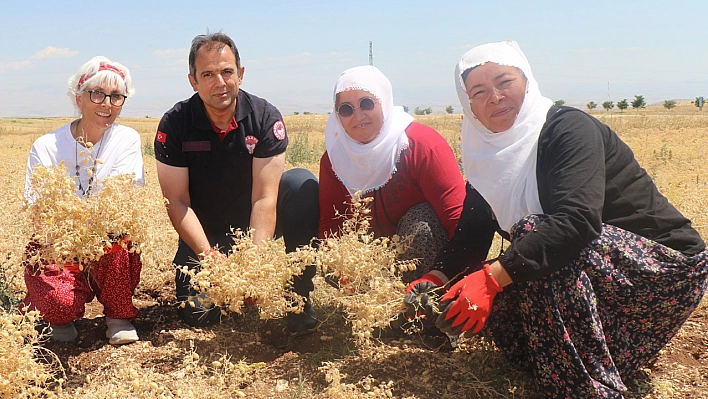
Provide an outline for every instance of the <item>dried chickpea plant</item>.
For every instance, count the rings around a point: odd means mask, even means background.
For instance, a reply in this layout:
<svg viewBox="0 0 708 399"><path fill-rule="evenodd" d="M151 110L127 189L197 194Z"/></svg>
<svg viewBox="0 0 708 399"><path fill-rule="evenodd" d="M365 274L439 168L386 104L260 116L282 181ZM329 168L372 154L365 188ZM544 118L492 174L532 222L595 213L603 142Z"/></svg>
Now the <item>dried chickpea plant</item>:
<svg viewBox="0 0 708 399"><path fill-rule="evenodd" d="M87 377L86 386L74 390L71 397L76 399L119 398L163 399L240 398L247 397L241 387L248 386L257 376L259 371L265 367L264 363L247 364L243 361L235 361L227 354L215 354L212 361L203 358L194 350L194 342L190 340L190 348L179 363L180 367L168 373L137 363L132 359L123 358L111 366L110 373L104 373L93 379ZM96 387L110 387L110 390L101 390Z"/></svg>
<svg viewBox="0 0 708 399"><path fill-rule="evenodd" d="M253 242L253 229L246 232L236 230L232 232L234 241L227 256L217 251L211 251L203 256L196 268L182 267L181 271L190 277L190 284L198 292L207 294L205 301L240 314L245 303L254 303L258 306L260 319L271 319L283 317L287 312L301 312L304 305L304 299L290 289L294 277L302 274L305 267L314 263L316 251L309 247L300 248L294 252L286 253L285 244L282 238L275 240L266 240L259 246ZM194 306L192 298L180 306Z"/></svg>
<svg viewBox="0 0 708 399"><path fill-rule="evenodd" d="M251 383L256 373L260 370L266 367L266 363L258 362L250 364L242 360L238 361L234 363L232 358L228 353L219 355L218 359L210 362L204 362L193 348L193 342L190 341L191 349L183 359L183 364L185 372L194 376L202 377L207 377L208 382L218 392L229 397L247 397L238 387Z"/></svg>
<svg viewBox="0 0 708 399"><path fill-rule="evenodd" d="M386 399L394 397L393 390L394 381L389 381L385 383L378 383L372 376L366 376L355 384L341 382L347 376L341 372L335 363L329 362L324 362L323 366L318 369L325 374L325 380L330 384L326 389L317 396L317 398L336 399L357 399L363 397L377 399Z"/></svg>
<svg viewBox="0 0 708 399"><path fill-rule="evenodd" d="M39 346L44 335L35 328L40 316L38 311L30 311L25 314L9 313L0 307L0 397L5 398L55 398L62 393L62 386L64 379L58 376L63 374L59 360L54 353Z"/></svg>
<svg viewBox="0 0 708 399"><path fill-rule="evenodd" d="M359 193L352 197L351 214L346 216L340 232L321 241L317 256L317 267L326 278L339 280L340 288L334 298L335 304L342 307L346 318L352 327L352 332L357 343L362 346L369 345L374 328L386 328L393 319L405 310L403 302L406 287L401 280L401 273L415 269L415 261L399 261L396 257L405 250L405 241L396 236L391 239L384 237L376 239L370 229L369 204L374 198L362 198Z"/></svg>
<svg viewBox="0 0 708 399"><path fill-rule="evenodd" d="M114 244L127 245L127 241L119 238L129 238L132 243L130 250L139 252L149 246L150 238L155 235L149 222L154 211L163 205L162 199L147 194L147 190L143 187L136 185L133 175L115 175L101 180L85 199L78 197L76 183L67 173L66 168L63 164L48 167L40 166L35 167L30 177L30 187L24 209L35 233L32 239L38 244L38 248L30 257L30 262L35 263L41 260L56 262L57 264L78 263L80 270L97 260Z"/></svg>

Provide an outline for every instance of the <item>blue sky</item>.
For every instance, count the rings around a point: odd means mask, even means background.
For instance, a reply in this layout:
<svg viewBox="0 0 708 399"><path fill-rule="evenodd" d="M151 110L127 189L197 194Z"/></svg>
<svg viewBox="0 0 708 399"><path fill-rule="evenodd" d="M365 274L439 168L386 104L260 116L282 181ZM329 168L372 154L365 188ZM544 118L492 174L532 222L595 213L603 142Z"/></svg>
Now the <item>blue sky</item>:
<svg viewBox="0 0 708 399"><path fill-rule="evenodd" d="M0 8L0 117L70 116L74 113L66 93L66 82L82 63L96 55L103 55L130 68L137 94L124 105L123 117L159 117L175 103L193 94L186 77L188 48L194 35L221 30L234 38L246 69L242 89L267 99L285 114L308 111L322 113L332 110L332 89L339 74L347 68L368 63L369 40L373 42L373 61L393 83L395 104L428 108L441 113L448 104L460 110L453 84L453 68L460 56L474 45L508 39L517 40L527 56L544 96L581 106L590 101L622 100L641 93L649 103L708 96L708 1L698 1L445 1L372 1L366 0L332 1L271 1L267 0L208 2L187 1L4 1Z"/></svg>

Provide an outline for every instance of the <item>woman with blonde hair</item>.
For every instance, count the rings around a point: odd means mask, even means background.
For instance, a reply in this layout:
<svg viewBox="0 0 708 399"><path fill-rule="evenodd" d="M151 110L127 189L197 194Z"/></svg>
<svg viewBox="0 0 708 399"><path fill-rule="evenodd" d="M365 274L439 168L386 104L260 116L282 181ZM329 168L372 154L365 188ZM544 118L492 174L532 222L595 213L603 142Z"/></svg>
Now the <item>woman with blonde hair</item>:
<svg viewBox="0 0 708 399"><path fill-rule="evenodd" d="M28 194L31 188L30 177L36 165L48 167L63 164L70 177L75 180L79 197L85 198L100 189L99 182L107 177L119 174L134 174L136 183L144 185L144 175L140 135L133 129L116 123L125 102L134 92L130 74L127 67L99 55L86 62L68 81L68 95L80 117L55 131L39 137L33 144L28 159L25 189ZM59 265L47 260L33 264L25 262L25 279L27 291L22 307L30 310L38 309L51 328L51 338L58 341L74 341L78 334L73 322L83 317L85 305L95 297L103 304L108 329L106 335L111 344L123 344L138 341L137 332L130 321L138 315L138 310L132 303L132 296L139 281L142 264L138 253L130 251L130 242L119 243L120 237L116 237L116 243L97 261L81 269L74 263ZM28 255L35 252L39 244L33 241L27 246Z"/></svg>

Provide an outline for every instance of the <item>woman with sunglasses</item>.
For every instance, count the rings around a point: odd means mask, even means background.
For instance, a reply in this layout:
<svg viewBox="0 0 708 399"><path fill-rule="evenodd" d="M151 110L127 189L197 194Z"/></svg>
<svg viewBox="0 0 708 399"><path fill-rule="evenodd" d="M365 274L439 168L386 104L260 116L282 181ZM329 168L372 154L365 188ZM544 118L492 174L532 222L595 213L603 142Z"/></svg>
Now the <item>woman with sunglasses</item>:
<svg viewBox="0 0 708 399"><path fill-rule="evenodd" d="M325 131L326 152L322 157L320 165L320 211L319 238L338 233L343 221L338 215L346 215L353 195L360 191L362 197L374 197L371 206L371 226L376 236L414 235L414 242L405 258L418 258L420 262L414 275L403 277L409 281L425 273L439 248L453 235L461 211L465 193L464 183L458 164L448 143L436 130L416 122L400 107L394 106L392 88L388 79L374 66L362 66L345 70L336 82L334 93L334 111L330 114Z"/></svg>
<svg viewBox="0 0 708 399"><path fill-rule="evenodd" d="M34 142L29 154L25 191L29 192L31 175L35 166L56 166L63 163L69 176L76 182L78 196L85 198L98 190L101 179L118 174L134 174L136 183L144 185L144 174L140 135L133 129L116 123L126 99L134 93L131 77L127 67L98 55L86 63L68 80L68 95L80 117L55 131L40 137ZM132 302L132 297L139 280L142 263L139 254L115 243L100 260L80 270L77 264L26 264L24 274L27 290L22 307L39 310L51 328L51 339L59 341L74 341L78 333L73 322L83 317L85 305L95 297L103 304L108 328L106 335L110 343L116 345L138 341L136 330L130 321L139 314ZM27 249L28 257L39 244L31 241Z"/></svg>
<svg viewBox="0 0 708 399"><path fill-rule="evenodd" d="M606 125L576 108L554 106L552 101L541 94L526 57L515 42L507 41L480 45L463 55L455 70L455 85L464 114L462 144L464 171L473 188L468 193L455 237L449 243L433 272L455 282L441 299L436 325L444 332L458 334L465 331L476 333L484 330L510 361L533 372L541 398L622 398L630 378L665 346L701 301L707 285L708 267L704 241L688 220L667 201L635 158L630 148ZM510 246L497 259L485 260L495 231L510 240ZM408 286L420 294L432 291L428 280ZM421 305L432 300L421 297Z"/></svg>

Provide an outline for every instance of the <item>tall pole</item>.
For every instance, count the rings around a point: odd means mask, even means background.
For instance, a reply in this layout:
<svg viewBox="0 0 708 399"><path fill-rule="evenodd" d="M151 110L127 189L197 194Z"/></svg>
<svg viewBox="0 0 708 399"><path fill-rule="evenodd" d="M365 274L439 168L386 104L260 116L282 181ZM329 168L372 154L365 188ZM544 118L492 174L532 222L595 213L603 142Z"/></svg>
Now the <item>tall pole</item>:
<svg viewBox="0 0 708 399"><path fill-rule="evenodd" d="M373 60L372 45L372 41L370 41L369 44L369 65L373 66Z"/></svg>
<svg viewBox="0 0 708 399"><path fill-rule="evenodd" d="M609 80L607 84L608 90L608 100L611 101L611 93L610 88L610 84Z"/></svg>

